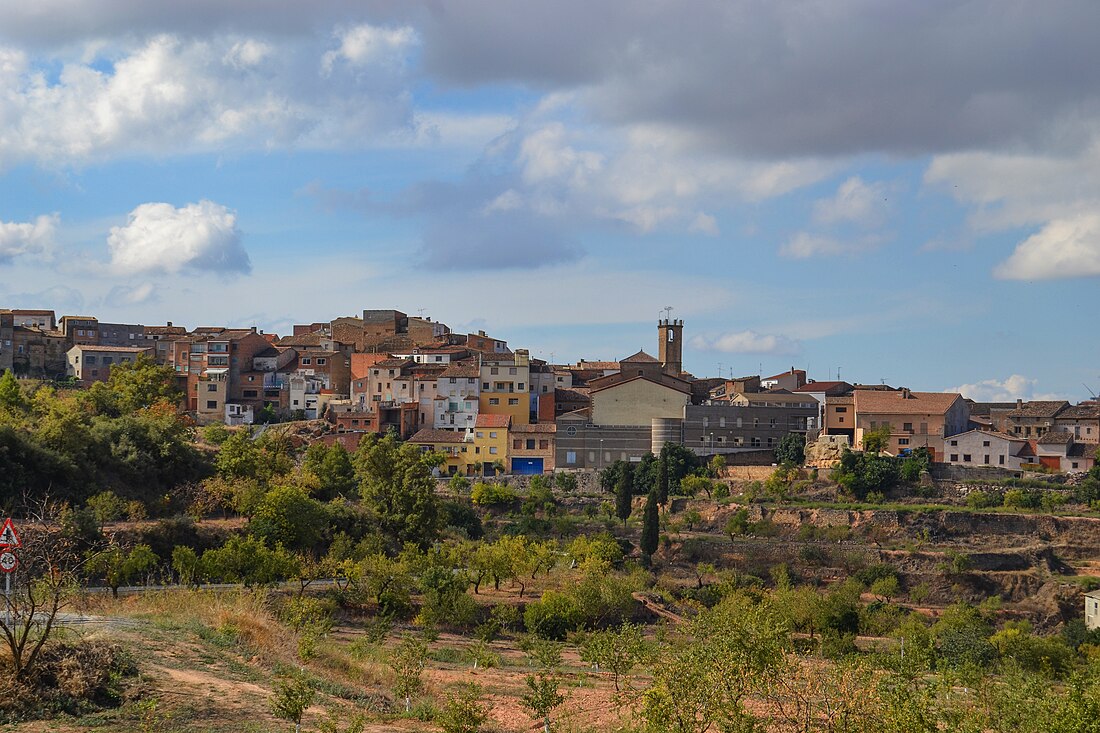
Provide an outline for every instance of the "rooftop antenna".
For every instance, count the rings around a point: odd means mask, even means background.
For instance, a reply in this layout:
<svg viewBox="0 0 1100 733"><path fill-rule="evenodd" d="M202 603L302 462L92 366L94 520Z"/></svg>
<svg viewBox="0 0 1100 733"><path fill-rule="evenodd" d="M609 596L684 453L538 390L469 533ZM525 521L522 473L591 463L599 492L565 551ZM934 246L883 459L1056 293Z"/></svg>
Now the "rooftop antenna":
<svg viewBox="0 0 1100 733"><path fill-rule="evenodd" d="M671 306L666 306L663 310L665 313L665 320L670 320L670 316L671 312L675 309Z"/></svg>
<svg viewBox="0 0 1100 733"><path fill-rule="evenodd" d="M421 319L423 319L424 311L426 309L422 308L419 308L418 310L418 314Z"/></svg>
<svg viewBox="0 0 1100 733"><path fill-rule="evenodd" d="M841 381L841 368L839 365L837 368L837 381Z"/></svg>
<svg viewBox="0 0 1100 733"><path fill-rule="evenodd" d="M1097 399L1097 394L1086 384L1082 383L1085 388L1089 393L1093 399Z"/></svg>

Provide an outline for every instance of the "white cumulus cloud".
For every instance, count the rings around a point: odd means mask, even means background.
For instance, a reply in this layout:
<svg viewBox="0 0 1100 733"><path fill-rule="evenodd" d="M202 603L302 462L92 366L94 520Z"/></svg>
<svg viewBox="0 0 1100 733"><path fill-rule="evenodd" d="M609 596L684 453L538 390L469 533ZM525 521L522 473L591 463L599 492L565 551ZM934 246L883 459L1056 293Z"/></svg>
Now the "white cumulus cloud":
<svg viewBox="0 0 1100 733"><path fill-rule="evenodd" d="M391 64L403 62L409 49L417 43L417 35L413 28L406 26L394 28L374 26L369 24L363 24L340 30L336 35L340 43L337 49L327 52L322 59L322 66L326 72L331 72L338 61L343 61L352 66L358 67L379 64Z"/></svg>
<svg viewBox="0 0 1100 733"><path fill-rule="evenodd" d="M205 200L178 208L166 203L146 203L135 208L130 214L126 225L112 227L108 239L112 268L123 274L146 273L178 273L182 271L247 272L251 269L249 257L242 244L234 212L222 205Z"/></svg>
<svg viewBox="0 0 1100 733"><path fill-rule="evenodd" d="M858 175L849 178L840 185L833 197L819 200L814 205L813 213L815 221L821 224L852 223L863 225L873 225L882 219L887 212L888 201L886 186L881 183L866 183Z"/></svg>
<svg viewBox="0 0 1100 733"><path fill-rule="evenodd" d="M690 342L692 347L706 351L718 351L728 353L741 353L787 355L798 353L800 349L798 342L783 335L771 334L763 334L750 330L727 333L715 337L697 336L692 338Z"/></svg>
<svg viewBox="0 0 1100 733"><path fill-rule="evenodd" d="M1056 279L1100 275L1100 214L1090 213L1049 222L1038 232L1020 243L1012 255L994 270L994 275L1000 279L1021 280Z"/></svg>
<svg viewBox="0 0 1100 733"><path fill-rule="evenodd" d="M32 222L0 222L0 264L10 262L17 256L48 253L54 242L54 236L59 218L57 214L39 216Z"/></svg>
<svg viewBox="0 0 1100 733"><path fill-rule="evenodd" d="M1035 392L1039 381L1019 374L1014 374L1002 379L988 379L970 384L964 384L951 388L947 391L960 393L966 398L981 402L1011 402L1017 399L1031 400L1036 399L1059 399L1056 395Z"/></svg>

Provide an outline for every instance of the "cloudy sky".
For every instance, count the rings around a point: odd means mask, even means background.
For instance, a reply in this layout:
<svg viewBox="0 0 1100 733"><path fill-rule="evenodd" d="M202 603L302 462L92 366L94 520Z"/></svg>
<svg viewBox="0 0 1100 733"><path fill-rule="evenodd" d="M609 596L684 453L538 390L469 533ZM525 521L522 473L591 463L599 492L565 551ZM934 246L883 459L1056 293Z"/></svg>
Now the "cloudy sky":
<svg viewBox="0 0 1100 733"><path fill-rule="evenodd" d="M869 0L676 0L516 2L211 0L165 3L113 0L40 0L0 4L0 303L10 307L45 307L125 322L252 325L273 330L384 306L429 315L462 329L483 328L546 359L614 358L655 345L655 320L666 305L687 323L686 366L697 374L777 372L796 365L812 375L940 390L960 387L974 398L1085 397L1100 385L1100 95L1100 2L988 0L883 3Z"/></svg>

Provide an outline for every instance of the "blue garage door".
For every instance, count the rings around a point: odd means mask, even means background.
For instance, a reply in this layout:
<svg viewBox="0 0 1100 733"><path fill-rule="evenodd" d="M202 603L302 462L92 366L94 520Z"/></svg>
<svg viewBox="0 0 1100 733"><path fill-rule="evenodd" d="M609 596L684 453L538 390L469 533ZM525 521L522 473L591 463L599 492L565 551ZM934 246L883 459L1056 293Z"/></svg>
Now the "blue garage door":
<svg viewBox="0 0 1100 733"><path fill-rule="evenodd" d="M543 474L543 467L544 463L542 458L512 458L512 473L524 475Z"/></svg>

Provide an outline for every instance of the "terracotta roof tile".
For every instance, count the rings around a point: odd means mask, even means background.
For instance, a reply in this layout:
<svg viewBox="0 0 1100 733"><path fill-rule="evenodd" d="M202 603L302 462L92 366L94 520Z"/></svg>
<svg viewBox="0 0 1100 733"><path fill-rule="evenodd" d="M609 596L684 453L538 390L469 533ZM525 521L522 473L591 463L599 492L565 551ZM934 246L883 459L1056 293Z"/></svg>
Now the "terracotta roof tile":
<svg viewBox="0 0 1100 733"><path fill-rule="evenodd" d="M509 428L511 418L509 415L491 414L478 414L476 421L476 427L481 428Z"/></svg>
<svg viewBox="0 0 1100 733"><path fill-rule="evenodd" d="M1062 410L1069 406L1069 402L1063 400L1059 401L1033 401L1025 402L1019 407L1007 414L1012 417L1054 417Z"/></svg>
<svg viewBox="0 0 1100 733"><path fill-rule="evenodd" d="M425 428L419 431L410 438L408 442L421 444L454 443L464 443L464 436L462 432L432 429Z"/></svg>
<svg viewBox="0 0 1100 733"><path fill-rule="evenodd" d="M934 415L946 414L955 402L962 399L958 393L916 392L865 390L856 390L854 394L856 412L866 414L919 414Z"/></svg>
<svg viewBox="0 0 1100 733"><path fill-rule="evenodd" d="M557 427L555 423L534 423L536 424L516 425L511 428L512 434L543 434L556 433Z"/></svg>

